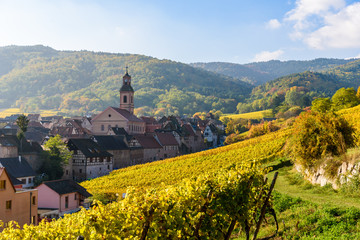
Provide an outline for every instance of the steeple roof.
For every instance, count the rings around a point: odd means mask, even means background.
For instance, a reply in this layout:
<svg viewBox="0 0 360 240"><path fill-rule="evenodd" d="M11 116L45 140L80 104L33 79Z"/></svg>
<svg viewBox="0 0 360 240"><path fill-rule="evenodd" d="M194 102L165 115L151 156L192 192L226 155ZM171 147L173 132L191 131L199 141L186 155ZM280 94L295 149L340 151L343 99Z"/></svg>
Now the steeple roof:
<svg viewBox="0 0 360 240"><path fill-rule="evenodd" d="M121 88L120 87L120 91L134 92L134 91L131 85L131 77L128 73L128 67L126 67L126 72L124 76L123 77L123 84Z"/></svg>

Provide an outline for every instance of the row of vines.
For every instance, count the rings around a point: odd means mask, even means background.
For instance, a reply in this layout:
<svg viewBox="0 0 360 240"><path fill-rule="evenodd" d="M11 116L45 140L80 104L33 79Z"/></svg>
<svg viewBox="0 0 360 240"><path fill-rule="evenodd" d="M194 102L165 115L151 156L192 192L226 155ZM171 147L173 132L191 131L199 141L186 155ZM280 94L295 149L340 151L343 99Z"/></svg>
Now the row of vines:
<svg viewBox="0 0 360 240"><path fill-rule="evenodd" d="M240 229L248 239L252 234L255 239L264 216L266 207L271 206L269 199L273 185L269 186L264 176L267 172L257 167L254 163L244 162L245 163L221 171L215 174L205 174L199 177L184 180L176 186L169 186L163 189L148 189L144 192L140 192L133 188L128 189L125 199L104 205L100 202L96 202L96 206L89 210L82 209L79 213L68 215L61 219L50 222L42 221L38 226L26 225L21 229L10 224L0 235L0 239L143 239L230 239L235 229Z"/></svg>
<svg viewBox="0 0 360 240"><path fill-rule="evenodd" d="M214 173L224 168L245 162L257 161L263 163L276 156L282 155L285 142L290 134L290 130L282 130L256 138L219 148L193 154L150 163L117 170L106 176L88 181L82 183L82 186L95 196L101 194L106 195L107 198L113 198L117 195L123 194L128 186L132 186L138 189L152 187L163 187L163 184L168 185L176 184L185 179L200 175L206 173Z"/></svg>

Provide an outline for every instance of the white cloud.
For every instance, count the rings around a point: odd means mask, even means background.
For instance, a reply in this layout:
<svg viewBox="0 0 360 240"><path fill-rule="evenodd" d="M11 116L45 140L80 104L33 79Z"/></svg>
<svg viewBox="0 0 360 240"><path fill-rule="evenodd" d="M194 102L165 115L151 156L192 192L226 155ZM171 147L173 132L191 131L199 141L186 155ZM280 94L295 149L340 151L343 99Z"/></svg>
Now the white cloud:
<svg viewBox="0 0 360 240"><path fill-rule="evenodd" d="M266 27L269 29L277 29L281 27L281 23L276 19L272 19L270 20L266 23Z"/></svg>
<svg viewBox="0 0 360 240"><path fill-rule="evenodd" d="M281 50L276 50L278 51L269 52L271 51L263 51L255 55L255 58L253 60L254 62L258 62L274 60L278 60L280 56L285 52Z"/></svg>
<svg viewBox="0 0 360 240"><path fill-rule="evenodd" d="M336 14L332 14L325 17L325 24L326 25L311 33L304 39L305 43L311 47L316 49L335 48L353 48L360 47L360 3L356 3L347 7L340 11Z"/></svg>
<svg viewBox="0 0 360 240"><path fill-rule="evenodd" d="M296 0L296 7L287 13L285 19L287 21L294 21L295 23L294 27L297 31L305 29L312 25L308 18L315 15L316 16L323 17L327 15L332 9L337 10L342 9L345 5L345 0Z"/></svg>
<svg viewBox="0 0 360 240"><path fill-rule="evenodd" d="M346 6L345 1L343 0L296 0L296 7L286 14L284 20L293 23L293 30L289 35L292 40L301 40L311 48L318 49L345 48L355 48L360 47L360 4L359 2Z"/></svg>

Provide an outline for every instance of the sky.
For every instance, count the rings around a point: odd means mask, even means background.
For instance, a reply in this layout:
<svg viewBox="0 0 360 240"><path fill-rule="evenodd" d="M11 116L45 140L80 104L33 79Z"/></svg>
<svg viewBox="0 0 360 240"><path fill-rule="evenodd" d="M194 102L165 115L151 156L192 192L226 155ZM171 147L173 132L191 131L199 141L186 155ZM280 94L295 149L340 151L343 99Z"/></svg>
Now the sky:
<svg viewBox="0 0 360 240"><path fill-rule="evenodd" d="M243 63L274 60L311 60L317 58L360 58L360 1L348 0L0 0L0 46L17 45L36 45L41 44L59 50L84 50L106 52L139 54L186 63L199 62L224 62Z"/></svg>

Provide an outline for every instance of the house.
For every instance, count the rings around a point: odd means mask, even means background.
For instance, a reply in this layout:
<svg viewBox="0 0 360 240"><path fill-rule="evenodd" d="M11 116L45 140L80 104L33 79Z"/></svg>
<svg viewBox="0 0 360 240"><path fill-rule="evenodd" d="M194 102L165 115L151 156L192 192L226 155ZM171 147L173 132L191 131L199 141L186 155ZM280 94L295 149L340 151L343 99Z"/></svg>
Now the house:
<svg viewBox="0 0 360 240"><path fill-rule="evenodd" d="M172 133L168 132L156 132L154 135L154 136L159 143L160 143L163 148L164 156L164 158L170 158L175 157L179 155L179 144L175 137Z"/></svg>
<svg viewBox="0 0 360 240"><path fill-rule="evenodd" d="M0 158L15 158L20 155L25 158L32 168L36 171L42 166L43 160L41 156L42 148L38 143L34 142L30 143L24 138L20 140L14 135L7 135L3 136L0 136Z"/></svg>
<svg viewBox="0 0 360 240"><path fill-rule="evenodd" d="M181 135L181 142L180 151L183 155L184 154L192 153L200 151L204 148L204 142L200 129L196 129L196 130L188 123L181 125L181 132L180 137Z"/></svg>
<svg viewBox="0 0 360 240"><path fill-rule="evenodd" d="M38 206L40 214L40 218L52 218L62 216L67 213L72 213L78 211L85 203L85 199L92 196L86 189L81 186L73 180L56 180L52 181L48 181L44 182L37 187L36 188L38 192ZM85 207L89 207L87 204Z"/></svg>
<svg viewBox="0 0 360 240"><path fill-rule="evenodd" d="M204 141L206 141L208 147L216 147L218 142L218 131L215 125L211 123L209 123L206 127L203 133L204 137Z"/></svg>
<svg viewBox="0 0 360 240"><path fill-rule="evenodd" d="M72 178L77 181L83 181L90 178L94 178L102 176L107 174L113 170L113 155L108 152L104 149L97 143L90 139L84 139L81 138L77 139L69 139L67 144L70 151L73 151L72 161L69 162L69 166L71 170L72 174ZM66 169L65 172L66 175Z"/></svg>
<svg viewBox="0 0 360 240"><path fill-rule="evenodd" d="M10 221L16 221L21 227L25 224L37 224L38 222L37 216L38 212L38 191L35 189L15 189L15 188L7 171L5 167L0 167L0 220L7 224Z"/></svg>
<svg viewBox="0 0 360 240"><path fill-rule="evenodd" d="M113 155L113 169L123 168L126 167L133 165L130 158L130 148L129 148L127 143L126 136L116 135L106 135L104 136L94 135L91 139L98 144L104 149L108 152Z"/></svg>
<svg viewBox="0 0 360 240"><path fill-rule="evenodd" d="M143 163L144 162L145 163L159 160L164 159L164 153L163 148L153 135L134 135L132 141L137 141L143 149L144 153Z"/></svg>
<svg viewBox="0 0 360 240"><path fill-rule="evenodd" d="M156 129L160 129L162 125L161 123L158 123L154 117L147 117L143 116L139 118L142 119L145 123L145 133L154 133Z"/></svg>
<svg viewBox="0 0 360 240"><path fill-rule="evenodd" d="M36 175L36 174L24 157L18 156L20 157L10 158L0 158L0 167L6 168L8 173L13 177L22 182L22 187L25 188L30 188L34 186L34 179Z"/></svg>

